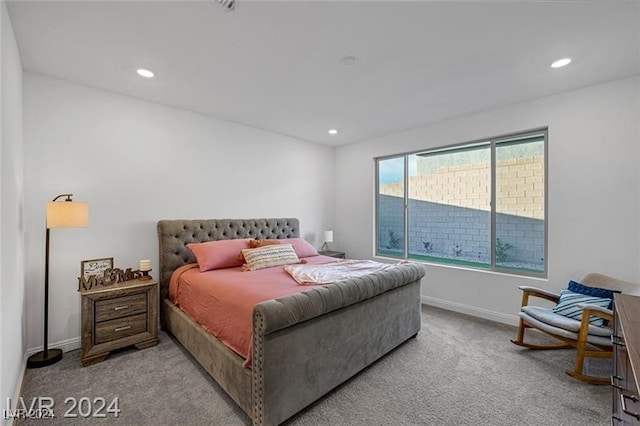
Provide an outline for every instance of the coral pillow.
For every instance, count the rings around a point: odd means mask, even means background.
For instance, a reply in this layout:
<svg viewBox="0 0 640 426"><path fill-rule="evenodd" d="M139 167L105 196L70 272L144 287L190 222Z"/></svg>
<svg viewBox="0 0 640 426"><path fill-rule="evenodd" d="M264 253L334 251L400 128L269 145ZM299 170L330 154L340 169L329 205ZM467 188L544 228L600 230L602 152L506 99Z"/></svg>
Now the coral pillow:
<svg viewBox="0 0 640 426"><path fill-rule="evenodd" d="M243 270L250 271L277 266L300 263L300 260L296 254L291 244L277 244L251 249L243 249L242 252L246 262L243 266Z"/></svg>
<svg viewBox="0 0 640 426"><path fill-rule="evenodd" d="M261 240L250 240L249 243L250 248L256 248L271 245L277 245L282 244L282 240L272 239L265 239Z"/></svg>
<svg viewBox="0 0 640 426"><path fill-rule="evenodd" d="M229 240L221 240L202 243L195 243L187 244L187 247L195 254L200 272L204 272L210 270L227 268L241 266L244 260L238 256L241 250L249 248L249 239L231 239Z"/></svg>
<svg viewBox="0 0 640 426"><path fill-rule="evenodd" d="M280 239L281 244L291 244L293 247L298 257L301 258L313 256L317 256L318 254L317 250L308 242L306 240L299 238L292 238L288 239Z"/></svg>

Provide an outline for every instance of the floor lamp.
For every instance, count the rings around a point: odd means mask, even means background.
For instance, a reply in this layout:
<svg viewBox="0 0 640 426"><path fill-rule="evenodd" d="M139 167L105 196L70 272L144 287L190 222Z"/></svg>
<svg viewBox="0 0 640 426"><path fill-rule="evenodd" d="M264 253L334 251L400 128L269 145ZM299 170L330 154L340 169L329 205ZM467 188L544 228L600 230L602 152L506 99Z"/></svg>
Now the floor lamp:
<svg viewBox="0 0 640 426"><path fill-rule="evenodd" d="M62 359L62 349L48 349L48 309L49 287L49 258L50 228L75 227L84 227L88 226L88 204L81 202L73 202L72 198L73 194L62 194L55 197L51 202L47 203L46 214L46 239L45 262L44 303L44 334L43 351L37 353L30 356L27 361L27 368L38 368L54 364ZM62 201L58 201L61 197L67 197Z"/></svg>

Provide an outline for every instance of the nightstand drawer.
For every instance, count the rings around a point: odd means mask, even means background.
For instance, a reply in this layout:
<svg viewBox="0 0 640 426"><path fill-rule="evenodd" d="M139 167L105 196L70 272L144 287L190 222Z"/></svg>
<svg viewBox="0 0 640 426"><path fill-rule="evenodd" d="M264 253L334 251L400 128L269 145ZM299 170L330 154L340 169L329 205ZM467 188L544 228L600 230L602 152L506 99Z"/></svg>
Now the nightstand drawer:
<svg viewBox="0 0 640 426"><path fill-rule="evenodd" d="M147 331L147 316L145 312L141 314L135 315L103 322L96 324L95 331L95 344L98 344L115 340L125 337L138 334Z"/></svg>
<svg viewBox="0 0 640 426"><path fill-rule="evenodd" d="M101 322L124 317L136 314L145 313L147 310L147 293L140 293L106 300L100 300L95 302L95 322Z"/></svg>

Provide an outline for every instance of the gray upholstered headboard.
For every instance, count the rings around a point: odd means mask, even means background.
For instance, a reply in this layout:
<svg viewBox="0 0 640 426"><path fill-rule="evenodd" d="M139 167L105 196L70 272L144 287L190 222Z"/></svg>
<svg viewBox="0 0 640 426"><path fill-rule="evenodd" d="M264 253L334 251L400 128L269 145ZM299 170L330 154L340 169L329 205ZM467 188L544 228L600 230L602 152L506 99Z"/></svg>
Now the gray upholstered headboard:
<svg viewBox="0 0 640 426"><path fill-rule="evenodd" d="M228 239L252 238L259 239L271 239L296 238L300 236L299 227L299 220L295 218L272 218L268 219L252 219L160 220L157 224L159 247L159 261L161 298L167 297L170 278L174 270L183 265L196 262L194 255L186 246L186 244Z"/></svg>

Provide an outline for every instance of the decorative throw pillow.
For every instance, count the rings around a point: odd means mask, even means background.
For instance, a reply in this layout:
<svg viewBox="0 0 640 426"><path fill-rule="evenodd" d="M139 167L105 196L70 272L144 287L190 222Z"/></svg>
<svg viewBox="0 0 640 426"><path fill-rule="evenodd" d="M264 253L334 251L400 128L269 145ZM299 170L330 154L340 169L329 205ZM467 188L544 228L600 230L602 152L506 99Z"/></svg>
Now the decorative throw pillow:
<svg viewBox="0 0 640 426"><path fill-rule="evenodd" d="M282 244L282 240L274 239L268 239L256 240L254 239L249 241L249 244L250 248L256 248L265 246L270 245L277 245Z"/></svg>
<svg viewBox="0 0 640 426"><path fill-rule="evenodd" d="M607 308L612 310L613 296L614 293L620 293L620 291L616 291L612 290L594 287L590 287L580 283L570 280L568 286L568 290L573 292L591 296L611 299L611 303Z"/></svg>
<svg viewBox="0 0 640 426"><path fill-rule="evenodd" d="M279 244L277 245L272 245L251 249L243 249L242 253L246 262L243 266L243 270L250 271L266 268L291 264L300 263L300 260L296 254L291 244Z"/></svg>
<svg viewBox="0 0 640 426"><path fill-rule="evenodd" d="M582 309L577 305L582 304L590 304L605 308L609 306L611 299L585 295L566 290L562 290L560 294L560 298L557 304L553 309L554 313L561 315L580 321L582 317ZM591 316L589 320L589 323L596 326L602 326L604 322L602 318Z"/></svg>
<svg viewBox="0 0 640 426"><path fill-rule="evenodd" d="M282 240L272 239L261 239L259 240L255 239L251 239L249 242L249 247L252 248L256 248L271 245L280 245ZM242 251L241 250L238 254L238 259L244 264L245 259L244 258Z"/></svg>
<svg viewBox="0 0 640 426"><path fill-rule="evenodd" d="M210 270L242 266L244 259L238 257L240 250L248 248L250 239L231 239L229 240L221 240L202 243L191 243L186 245L194 254L196 258L200 272L204 272Z"/></svg>
<svg viewBox="0 0 640 426"><path fill-rule="evenodd" d="M301 258L313 256L317 256L318 254L317 250L308 242L306 240L299 238L291 238L287 239L280 239L282 244L291 244L293 247L298 257Z"/></svg>

